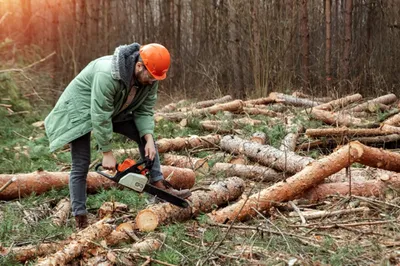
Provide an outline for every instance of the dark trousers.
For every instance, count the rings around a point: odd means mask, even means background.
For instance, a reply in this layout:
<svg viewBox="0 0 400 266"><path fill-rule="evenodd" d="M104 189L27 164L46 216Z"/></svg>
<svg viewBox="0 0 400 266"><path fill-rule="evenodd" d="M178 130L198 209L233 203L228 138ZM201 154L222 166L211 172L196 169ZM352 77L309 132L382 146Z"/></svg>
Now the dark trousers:
<svg viewBox="0 0 400 266"><path fill-rule="evenodd" d="M89 169L91 153L90 146L90 131L89 133L76 139L70 143L71 150L72 164L69 182L70 196L73 216L87 214L86 205L87 196L86 191L86 180ZM140 138L138 130L132 120L113 123L113 131L117 133L121 134L138 143L139 149L142 159L144 159L144 154L145 140ZM160 161L158 152L156 148L156 155L154 161L153 167L150 173L152 183L163 179L162 173L160 167Z"/></svg>

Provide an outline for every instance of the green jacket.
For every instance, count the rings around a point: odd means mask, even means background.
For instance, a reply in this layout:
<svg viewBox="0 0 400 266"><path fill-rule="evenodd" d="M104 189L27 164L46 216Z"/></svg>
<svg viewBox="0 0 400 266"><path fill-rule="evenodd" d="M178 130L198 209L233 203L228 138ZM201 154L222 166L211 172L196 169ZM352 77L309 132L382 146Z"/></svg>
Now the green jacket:
<svg viewBox="0 0 400 266"><path fill-rule="evenodd" d="M78 138L92 131L97 142L100 150L104 152L111 150L111 143L113 131L112 126L112 121L116 122L125 118L133 113L133 120L138 130L141 137L147 134L153 134L154 128L153 110L157 97L158 82L155 82L151 85L143 86L138 89L131 105L122 112L119 111L127 98L130 88L126 88L122 81L113 79L111 73L111 62L112 56L105 56L93 61L87 66L74 78L61 95L57 103L45 120L46 133L49 139L50 145L50 150L53 151Z"/></svg>

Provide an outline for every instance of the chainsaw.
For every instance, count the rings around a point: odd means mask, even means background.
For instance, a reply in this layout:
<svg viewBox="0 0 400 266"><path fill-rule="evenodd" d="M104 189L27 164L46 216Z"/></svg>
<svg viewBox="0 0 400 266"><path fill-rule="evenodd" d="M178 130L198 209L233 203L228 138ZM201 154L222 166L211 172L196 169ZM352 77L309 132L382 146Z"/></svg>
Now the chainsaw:
<svg viewBox="0 0 400 266"><path fill-rule="evenodd" d="M95 168L96 172L109 179L123 186L140 193L146 192L162 200L170 203L179 207L184 208L188 207L189 205L187 201L181 198L169 193L150 184L148 176L153 165L153 161L146 159L137 163L131 159L127 159L121 164L117 164L117 170L116 175L112 176L102 171L102 163L98 164Z"/></svg>

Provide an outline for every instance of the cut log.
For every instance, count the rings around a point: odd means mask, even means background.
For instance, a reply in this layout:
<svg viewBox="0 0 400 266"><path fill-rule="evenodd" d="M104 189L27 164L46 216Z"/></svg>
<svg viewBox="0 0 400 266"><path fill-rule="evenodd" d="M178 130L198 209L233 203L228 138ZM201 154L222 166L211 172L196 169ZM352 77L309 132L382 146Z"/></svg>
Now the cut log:
<svg viewBox="0 0 400 266"><path fill-rule="evenodd" d="M276 102L275 101L275 100L269 97L265 97L267 98L260 98L248 100L244 101L244 105L250 107L257 105L265 105Z"/></svg>
<svg viewBox="0 0 400 266"><path fill-rule="evenodd" d="M332 97L315 97L312 95L308 95L299 91L296 91L292 93L292 96L300 98L305 98L318 102L325 103L333 100Z"/></svg>
<svg viewBox="0 0 400 266"><path fill-rule="evenodd" d="M351 177L351 182L365 182L363 181L378 179L380 175L381 176L386 176L390 173L392 173L392 172L380 169L373 168L369 167L363 168L349 167L351 168L346 168L332 175L325 179L326 184L327 183L332 183L349 182L349 178ZM348 174L346 169L348 169Z"/></svg>
<svg viewBox="0 0 400 266"><path fill-rule="evenodd" d="M240 127L244 125L255 125L260 124L263 122L262 121L249 118L242 118L238 119L235 119L222 121L212 120L205 120L200 122L200 125L206 130L211 131L215 131L219 133L231 133L233 129Z"/></svg>
<svg viewBox="0 0 400 266"><path fill-rule="evenodd" d="M36 265L41 265L45 266L52 265L65 265L81 254L84 250L96 245L92 241L105 237L111 233L113 229L111 225L107 224L102 220L101 220L76 234L76 238L63 247L63 248L55 253L44 258L39 259Z"/></svg>
<svg viewBox="0 0 400 266"><path fill-rule="evenodd" d="M37 245L30 245L19 247L15 247L9 248L0 246L0 255L5 256L9 255L11 254L15 260L20 261L18 262L23 262L34 259L34 258L56 252L59 248L61 246L67 243L69 241L62 241L62 243L41 243Z"/></svg>
<svg viewBox="0 0 400 266"><path fill-rule="evenodd" d="M183 221L191 218L191 217L199 215L199 213L206 213L211 211L214 206L219 206L235 200L244 192L245 184L243 180L237 177L232 177L223 181L210 185L209 190L207 191L194 191L192 195L189 199L191 206L187 208L183 209L167 203L163 203L151 206L139 212L135 220L137 227L140 231L153 231L158 225L165 224L176 221Z"/></svg>
<svg viewBox="0 0 400 266"><path fill-rule="evenodd" d="M160 119L164 119L172 121L179 121L187 117L196 116L197 116L201 117L206 115L207 114L217 114L218 112L227 111L235 113L239 113L239 112L243 111L243 102L240 100L236 100L230 102L219 104L214 105L210 107L199 109L193 109L189 111L185 112L165 113L157 113L155 117L158 122Z"/></svg>
<svg viewBox="0 0 400 266"><path fill-rule="evenodd" d="M168 139L164 138L157 141L158 151L161 153L172 151L179 151L185 149L201 148L218 147L221 137L220 135L208 135L206 136L193 136L185 138L179 137L172 139Z"/></svg>
<svg viewBox="0 0 400 266"><path fill-rule="evenodd" d="M347 110L345 111L350 113L355 112L359 112L363 111L368 110L371 108L371 105L379 104L383 104L385 105L393 103L397 100L397 98L395 94L386 94L388 95L381 96L379 97L366 102L358 105L354 107Z"/></svg>
<svg viewBox="0 0 400 266"><path fill-rule="evenodd" d="M290 128L290 132L286 135L282 141L279 149L283 151L290 151L294 152L296 148L297 144L297 141L301 132L304 130L302 125L292 125Z"/></svg>
<svg viewBox="0 0 400 266"><path fill-rule="evenodd" d="M125 213L129 210L127 205L123 203L117 202L104 202L98 210L98 217L101 219L106 218L104 217L109 216L111 217L114 213L119 212Z"/></svg>
<svg viewBox="0 0 400 266"><path fill-rule="evenodd" d="M356 196L377 197L384 195L388 189L400 189L400 174L396 173L392 173L390 176L386 175L382 176L376 180L371 180L360 182L351 182L351 194ZM302 195L299 197L315 202L323 200L332 195L348 195L350 190L350 186L349 182L340 182L336 183L327 183L321 184L315 187L308 190Z"/></svg>
<svg viewBox="0 0 400 266"><path fill-rule="evenodd" d="M60 200L54 209L52 217L52 223L58 226L61 226L65 224L69 216L71 208L71 204L69 199L67 198L63 198L65 199Z"/></svg>
<svg viewBox="0 0 400 266"><path fill-rule="evenodd" d="M243 110L246 113L252 115L263 115L271 117L282 117L282 114L276 112L268 109L265 109L253 107L244 107Z"/></svg>
<svg viewBox="0 0 400 266"><path fill-rule="evenodd" d="M267 141L268 137L267 136L264 132L255 132L250 139L250 141L263 145L265 145Z"/></svg>
<svg viewBox="0 0 400 266"><path fill-rule="evenodd" d="M268 212L272 202L280 202L292 200L304 193L308 189L319 184L327 177L350 165L355 162L359 162L370 166L377 167L387 170L400 171L400 154L369 147L355 141L344 146L326 157L313 162L305 167L303 170L281 182L250 196L248 199L243 199L208 216L215 222L224 223L228 221L232 222L235 218L239 221L245 220L257 215L257 211L262 213Z"/></svg>
<svg viewBox="0 0 400 266"><path fill-rule="evenodd" d="M275 100L275 102L278 102L295 106L300 106L313 107L319 105L320 103L308 99L296 97L291 95L284 94L282 93L272 92L269 94L269 98L271 98Z"/></svg>
<svg viewBox="0 0 400 266"><path fill-rule="evenodd" d="M127 242L131 242L133 240L137 241L136 237L137 238L134 234L134 230L136 229L134 222L129 221L131 222L126 222L119 225L118 225L116 229L111 232L106 238L107 247L108 246L112 246L123 243Z"/></svg>
<svg viewBox="0 0 400 266"><path fill-rule="evenodd" d="M194 171L190 169L163 165L161 168L164 178L171 184L173 188L178 189L190 189L194 186L196 179L196 175ZM207 166L208 168L208 163Z"/></svg>
<svg viewBox="0 0 400 266"><path fill-rule="evenodd" d="M396 126L400 126L400 113L398 114L397 114L391 117L384 121L383 120L383 124L388 125Z"/></svg>
<svg viewBox="0 0 400 266"><path fill-rule="evenodd" d="M195 105L196 108L203 108L211 106L215 104L221 103L225 103L233 100L232 96L228 95L225 96L221 98L204 101L198 102Z"/></svg>
<svg viewBox="0 0 400 266"><path fill-rule="evenodd" d="M157 111L161 113L174 111L177 107L177 103L170 103L159 110Z"/></svg>
<svg viewBox="0 0 400 266"><path fill-rule="evenodd" d="M167 165L173 166L181 168L188 168L194 170L192 171L196 171L203 172L204 173L209 171L209 166L206 158L200 158L184 156L180 155L172 154L165 153L163 156L163 163Z"/></svg>
<svg viewBox="0 0 400 266"><path fill-rule="evenodd" d="M303 169L306 165L313 161L312 158L300 156L293 152L284 152L275 148L271 146L266 145L262 145L249 141L244 140L238 137L229 135L223 137L220 143L222 149L229 152L237 154L244 154L249 158L260 163L261 164L278 170L283 171L290 173L294 173L298 172Z"/></svg>
<svg viewBox="0 0 400 266"><path fill-rule="evenodd" d="M362 124L362 123L361 119L353 117L349 115L342 112L338 113L334 113L314 108L311 111L311 113L312 117L318 120L320 120L326 123L327 124L333 125L350 126L358 126Z"/></svg>
<svg viewBox="0 0 400 266"><path fill-rule="evenodd" d="M238 155L236 155L232 156L232 158L228 160L228 163L232 164L236 164L245 165L248 163L248 159L244 155L240 154Z"/></svg>
<svg viewBox="0 0 400 266"><path fill-rule="evenodd" d="M314 107L321 110L330 111L343 108L344 107L354 102L360 101L362 99L362 95L360 94L353 94L355 95L350 95L345 97L330 101L331 102L325 103Z"/></svg>
<svg viewBox="0 0 400 266"><path fill-rule="evenodd" d="M35 192L38 195L53 189L60 189L68 186L69 178L69 172L56 172L36 171L36 172L24 174L0 174L0 186L6 183L14 177L16 178L16 181L10 184L5 190L0 193L0 200L9 200L30 195ZM89 172L87 179L87 192L92 193L102 188L108 189L117 185L118 184L94 172Z"/></svg>
<svg viewBox="0 0 400 266"><path fill-rule="evenodd" d="M378 128L374 128L368 129L362 128L356 129L344 127L338 128L329 128L307 129L305 133L305 134L309 136L309 137L313 137L340 136L372 136L387 135L396 133L397 128L386 125L381 126L383 127Z"/></svg>
<svg viewBox="0 0 400 266"><path fill-rule="evenodd" d="M217 163L212 167L212 172L215 173L223 172L227 176L237 176L243 178L250 179L258 181L271 182L282 180L284 178L284 174L275 170L271 168L261 166L251 165L236 164L226 163Z"/></svg>

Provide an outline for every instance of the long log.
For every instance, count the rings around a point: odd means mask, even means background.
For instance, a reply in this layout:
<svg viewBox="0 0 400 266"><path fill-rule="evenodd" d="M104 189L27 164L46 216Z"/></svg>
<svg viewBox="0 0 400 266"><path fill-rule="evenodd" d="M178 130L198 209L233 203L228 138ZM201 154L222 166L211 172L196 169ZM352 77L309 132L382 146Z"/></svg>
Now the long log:
<svg viewBox="0 0 400 266"><path fill-rule="evenodd" d="M355 141L348 144L342 147L328 156L313 162L307 166L301 171L289 178L257 193L252 195L247 199L242 199L236 203L219 210L209 216L214 222L223 223L227 221L232 222L236 217L238 221L245 220L257 215L257 211L263 213L268 212L272 202L281 202L295 199L305 191L319 184L327 177L350 165L355 162L359 162L367 165L393 171L400 171L400 154L369 147Z"/></svg>
<svg viewBox="0 0 400 266"><path fill-rule="evenodd" d="M373 196L378 197L384 194L387 189L400 189L400 174L396 173L392 173L390 176L386 175L381 178L374 180L369 180L361 182L351 182L351 193L352 195L369 197ZM339 182L337 183L327 183L321 184L304 192L299 198L307 199L313 202L319 201L325 199L329 196L334 195L348 195L350 190L350 186L349 182Z"/></svg>
<svg viewBox="0 0 400 266"><path fill-rule="evenodd" d="M199 215L200 212L206 213L211 211L214 206L219 206L235 200L244 192L245 184L243 180L237 177L232 177L223 181L210 185L209 190L207 191L194 191L191 197L188 199L191 203L190 207L183 209L168 203L163 203L154 205L142 210L137 214L136 221L137 228L141 231L153 231L158 225L165 224L176 221L183 221L191 218L191 217Z"/></svg>
<svg viewBox="0 0 400 266"><path fill-rule="evenodd" d="M293 152L285 152L268 145L261 145L257 143L249 141L244 140L236 136L229 135L222 137L220 144L222 149L229 152L239 154L241 153L244 154L251 159L256 161L263 165L282 171L285 171L290 173L294 173L298 172L303 169L306 165L313 161L312 158L300 156Z"/></svg>
<svg viewBox="0 0 400 266"><path fill-rule="evenodd" d="M310 137L314 137L337 136L372 136L387 135L397 133L397 129L398 128L385 125L381 126L383 127L375 128L359 128L357 129L344 127L338 128L329 128L307 129L305 133L305 134Z"/></svg>
<svg viewBox="0 0 400 266"><path fill-rule="evenodd" d="M255 180L259 181L261 180L265 182L275 182L284 178L284 174L275 170L271 168L261 166L226 163L217 163L212 167L212 172L217 173L223 172L227 176L237 176L243 178Z"/></svg>
<svg viewBox="0 0 400 266"><path fill-rule="evenodd" d="M52 221L54 225L60 226L64 224L65 224L70 213L71 208L71 204L69 199L68 198L64 198L57 204L53 211L52 217Z"/></svg>
<svg viewBox="0 0 400 266"><path fill-rule="evenodd" d="M205 120L200 122L200 124L203 128L204 129L210 131L215 131L219 133L223 133L226 132L231 133L233 129L240 127L244 125L257 125L262 123L262 121L249 118L239 118L241 119L225 120Z"/></svg>
<svg viewBox="0 0 400 266"><path fill-rule="evenodd" d="M227 95L222 97L221 98L209 100L198 102L195 105L196 108L205 108L213 105L216 104L228 102L233 100L232 96L231 95Z"/></svg>
<svg viewBox="0 0 400 266"><path fill-rule="evenodd" d="M284 94L282 93L272 92L269 94L269 98L271 98L275 100L275 102L279 102L296 106L300 106L313 107L317 106L321 103L318 102L303 98L296 97L291 95Z"/></svg>
<svg viewBox="0 0 400 266"><path fill-rule="evenodd" d="M102 220L101 220L76 234L76 238L55 253L44 258L39 259L36 265L38 266L61 265L65 265L81 254L84 250L90 247L95 245L93 242L94 240L102 238L110 234L113 230L111 225L107 224Z"/></svg>
<svg viewBox="0 0 400 266"><path fill-rule="evenodd" d="M350 126L354 126L361 125L362 123L361 119L353 117L343 112L338 113L334 113L314 108L311 110L311 114L315 119L320 120L326 123L327 124L333 125Z"/></svg>
<svg viewBox="0 0 400 266"><path fill-rule="evenodd" d="M391 117L384 121L383 120L383 124L395 126L400 126L400 113L398 114L397 114Z"/></svg>
<svg viewBox="0 0 400 266"><path fill-rule="evenodd" d="M269 97L264 97L266 98L260 98L248 100L244 101L244 105L248 107L251 107L257 105L265 105L276 102L274 101L276 100Z"/></svg>
<svg viewBox="0 0 400 266"><path fill-rule="evenodd" d="M309 99L313 101L324 103L328 102L333 100L332 97L316 97L313 95L308 95L304 93L299 91L296 91L292 93L292 96L300 98L304 98Z"/></svg>
<svg viewBox="0 0 400 266"><path fill-rule="evenodd" d="M271 117L283 117L283 115L272 110L255 107L244 107L243 110L246 113L252 115L263 115Z"/></svg>
<svg viewBox="0 0 400 266"><path fill-rule="evenodd" d="M283 151L290 151L294 152L296 148L297 144L297 141L301 132L304 130L302 125L293 125L289 127L289 132L284 138L282 141L279 149Z"/></svg>
<svg viewBox="0 0 400 266"><path fill-rule="evenodd" d="M171 166L162 165L161 168L164 178L171 184L173 188L178 189L190 189L194 186L196 179L196 174L193 170L185 168L182 168Z"/></svg>
<svg viewBox="0 0 400 266"><path fill-rule="evenodd" d="M394 94L387 94L374 99L368 101L364 103L358 105L354 107L347 110L345 111L350 113L355 112L360 112L366 110L368 110L371 105L379 104L383 104L385 105L390 104L396 101L397 100L397 96Z"/></svg>
<svg viewBox="0 0 400 266"><path fill-rule="evenodd" d="M203 172L208 172L209 170L209 166L206 158L201 158L191 157L173 154L165 153L163 156L163 164L171 166L174 166L178 168L186 168L190 169L194 171Z"/></svg>
<svg viewBox="0 0 400 266"><path fill-rule="evenodd" d="M185 138L179 137L172 139L168 139L164 138L157 141L158 151L161 153L172 151L179 151L184 149L203 148L215 147L219 144L221 137L220 135L208 135L204 136L193 136Z"/></svg>
<svg viewBox="0 0 400 266"><path fill-rule="evenodd" d="M356 102L362 99L362 95L360 94L353 94L355 95L350 95L345 97L334 100L331 101L314 107L321 110L329 111L337 109L342 108L354 102Z"/></svg>

